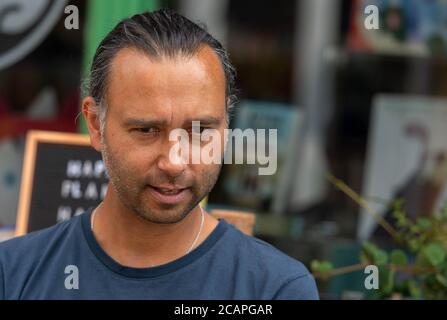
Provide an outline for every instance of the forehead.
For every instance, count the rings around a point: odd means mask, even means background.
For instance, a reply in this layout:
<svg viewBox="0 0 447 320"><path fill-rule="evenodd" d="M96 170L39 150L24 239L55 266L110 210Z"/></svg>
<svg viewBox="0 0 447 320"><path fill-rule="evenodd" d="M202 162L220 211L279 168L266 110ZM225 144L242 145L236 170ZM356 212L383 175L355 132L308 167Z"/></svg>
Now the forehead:
<svg viewBox="0 0 447 320"><path fill-rule="evenodd" d="M204 46L196 54L189 56L180 55L173 57L151 57L139 50L132 48L126 48L119 51L112 62L108 80L107 93L107 101L110 109L123 115L127 114L133 116L140 114L148 115L155 114L168 116L173 113L181 113L190 117L200 111L207 111L211 113L225 113L225 77L221 63L217 55L210 47Z"/></svg>

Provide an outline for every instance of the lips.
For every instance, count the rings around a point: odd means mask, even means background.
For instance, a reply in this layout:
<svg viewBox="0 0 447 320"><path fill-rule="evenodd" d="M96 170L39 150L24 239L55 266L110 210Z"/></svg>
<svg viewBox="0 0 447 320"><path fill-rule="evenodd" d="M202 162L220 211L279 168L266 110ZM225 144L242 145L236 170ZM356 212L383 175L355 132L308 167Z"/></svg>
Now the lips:
<svg viewBox="0 0 447 320"><path fill-rule="evenodd" d="M155 190L163 194L168 195L172 195L180 193L185 188L179 189L173 189L163 188L153 187Z"/></svg>
<svg viewBox="0 0 447 320"><path fill-rule="evenodd" d="M180 202L185 199L188 194L189 190L189 188L165 187L158 187L150 185L149 184L148 188L151 194L156 201L165 204L175 204Z"/></svg>

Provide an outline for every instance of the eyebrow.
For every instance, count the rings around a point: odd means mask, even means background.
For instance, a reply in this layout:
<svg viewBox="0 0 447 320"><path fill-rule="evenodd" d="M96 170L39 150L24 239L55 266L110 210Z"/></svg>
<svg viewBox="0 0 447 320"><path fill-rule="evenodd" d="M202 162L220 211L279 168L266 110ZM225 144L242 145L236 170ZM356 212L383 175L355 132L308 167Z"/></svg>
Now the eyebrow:
<svg viewBox="0 0 447 320"><path fill-rule="evenodd" d="M164 120L158 119L144 119L130 118L124 120L124 126L129 127L133 126L142 127L152 127L163 126L167 124L168 123Z"/></svg>
<svg viewBox="0 0 447 320"><path fill-rule="evenodd" d="M124 126L129 127L135 126L136 127L159 127L167 125L167 121L160 119L146 119L130 118L124 120ZM213 116L205 116L203 117L198 117L190 118L184 121L184 125L192 124L192 121L200 121L200 125L217 125L221 123L221 119Z"/></svg>
<svg viewBox="0 0 447 320"><path fill-rule="evenodd" d="M185 120L185 124L192 124L192 121L200 121L200 124L209 125L217 125L221 123L221 119L218 118L213 116L203 116L205 117L191 118Z"/></svg>

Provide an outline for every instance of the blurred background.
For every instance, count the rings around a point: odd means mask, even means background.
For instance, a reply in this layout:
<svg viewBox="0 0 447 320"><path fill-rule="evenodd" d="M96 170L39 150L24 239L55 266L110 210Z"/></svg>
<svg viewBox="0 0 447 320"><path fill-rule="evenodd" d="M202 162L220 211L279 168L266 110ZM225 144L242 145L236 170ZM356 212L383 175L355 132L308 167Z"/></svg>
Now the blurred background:
<svg viewBox="0 0 447 320"><path fill-rule="evenodd" d="M313 259L328 260L337 268L358 263L364 240L376 241L387 247L392 246L390 238L366 210L338 188L327 175L332 174L367 200L371 208L392 224L390 205L394 200L404 198L404 208L410 218L429 217L442 208L446 198L447 162L447 81L443 78L447 70L447 2L431 0L299 0L295 1L179 0L0 0L0 224L5 233L15 227L19 197L26 132L36 130L86 133L79 111L81 95L80 85L99 42L120 19L147 10L170 8L197 22L206 24L210 32L224 44L237 71L238 102L231 123L232 128L278 128L278 170L274 176L258 176L257 165L224 165L219 181L207 200L208 209L219 208L256 213L255 235L310 266ZM331 299L366 298L372 295L365 289L363 269L319 282L321 297ZM79 21L70 20L67 27L67 18L78 9ZM373 4L378 10L378 15L364 9Z"/></svg>

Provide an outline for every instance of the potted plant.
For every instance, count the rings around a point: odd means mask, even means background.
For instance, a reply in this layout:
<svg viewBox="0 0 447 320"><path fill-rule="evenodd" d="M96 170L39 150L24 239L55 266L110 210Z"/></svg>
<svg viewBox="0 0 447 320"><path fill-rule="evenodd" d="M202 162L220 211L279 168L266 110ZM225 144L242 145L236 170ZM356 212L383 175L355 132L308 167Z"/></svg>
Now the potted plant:
<svg viewBox="0 0 447 320"><path fill-rule="evenodd" d="M364 242L362 246L358 264L338 268L334 268L331 262L315 260L311 262L311 270L316 278L325 280L338 275L363 269L370 264L378 267L380 287L374 293L374 298L383 299L393 298L414 299L447 299L447 207L433 215L410 219L403 208L404 199L397 199L391 203L392 218L395 222L394 227L370 208L367 201L342 181L329 174L328 178L336 187L347 195L367 211L391 237L395 245L393 249L387 250L371 242Z"/></svg>

